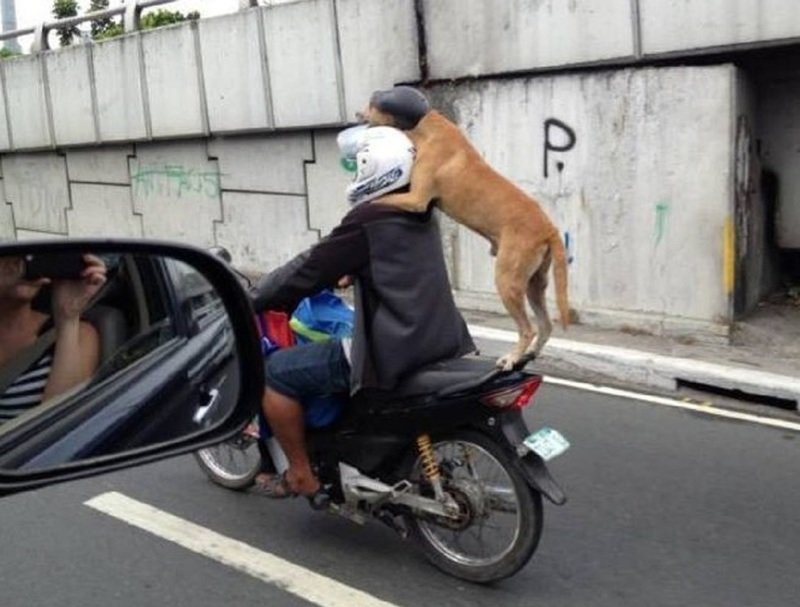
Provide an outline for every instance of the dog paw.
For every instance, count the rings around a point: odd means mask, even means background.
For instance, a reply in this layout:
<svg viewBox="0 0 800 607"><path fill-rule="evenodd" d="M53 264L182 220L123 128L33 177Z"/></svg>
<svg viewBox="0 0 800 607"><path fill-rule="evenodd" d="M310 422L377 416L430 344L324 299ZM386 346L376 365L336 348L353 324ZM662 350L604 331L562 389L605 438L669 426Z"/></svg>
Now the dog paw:
<svg viewBox="0 0 800 607"><path fill-rule="evenodd" d="M511 371L519 359L512 352L503 356L496 361L496 367L504 371Z"/></svg>

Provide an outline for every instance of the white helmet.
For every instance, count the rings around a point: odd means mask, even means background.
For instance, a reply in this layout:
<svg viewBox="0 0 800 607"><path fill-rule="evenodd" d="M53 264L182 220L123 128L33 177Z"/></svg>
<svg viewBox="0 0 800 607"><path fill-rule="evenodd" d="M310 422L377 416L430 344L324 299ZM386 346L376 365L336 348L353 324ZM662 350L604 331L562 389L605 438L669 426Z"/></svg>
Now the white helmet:
<svg viewBox="0 0 800 607"><path fill-rule="evenodd" d="M402 131L392 127L377 126L366 129L358 142L356 157L356 173L354 181L346 190L348 202L353 206L376 199L385 194L409 184L415 152L412 142Z"/></svg>

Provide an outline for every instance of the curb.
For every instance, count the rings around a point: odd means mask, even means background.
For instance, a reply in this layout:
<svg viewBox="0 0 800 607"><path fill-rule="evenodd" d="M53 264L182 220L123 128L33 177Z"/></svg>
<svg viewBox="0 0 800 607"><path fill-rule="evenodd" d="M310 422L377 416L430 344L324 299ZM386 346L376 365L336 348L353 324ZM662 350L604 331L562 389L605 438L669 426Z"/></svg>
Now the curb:
<svg viewBox="0 0 800 607"><path fill-rule="evenodd" d="M542 360L566 363L583 371L596 373L624 382L666 390L676 391L680 382L690 382L732 391L737 390L751 395L776 398L794 402L800 412L800 379L790 376L685 358L663 356L642 351L555 338L550 338L542 353ZM516 332L477 325L468 325L469 330L473 337L511 343L516 342Z"/></svg>

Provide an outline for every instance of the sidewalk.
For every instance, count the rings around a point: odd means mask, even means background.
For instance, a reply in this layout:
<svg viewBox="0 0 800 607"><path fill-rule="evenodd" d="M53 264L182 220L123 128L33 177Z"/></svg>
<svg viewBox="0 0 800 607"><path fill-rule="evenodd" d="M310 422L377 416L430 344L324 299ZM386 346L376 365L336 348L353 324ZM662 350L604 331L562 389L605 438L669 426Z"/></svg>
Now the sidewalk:
<svg viewBox="0 0 800 607"><path fill-rule="evenodd" d="M727 396L736 397L736 391L741 392L741 401L756 400L781 409L800 410L800 306L767 304L762 306L748 319L735 325L730 345L701 343L627 332L592 328L584 325L571 325L566 333L557 326L539 359L534 364L535 368L549 375L590 382L602 382L647 389L663 393L672 393L685 388L695 391L715 392L720 390L729 391ZM466 310L462 310L474 337L512 342L516 335L513 323L508 317Z"/></svg>

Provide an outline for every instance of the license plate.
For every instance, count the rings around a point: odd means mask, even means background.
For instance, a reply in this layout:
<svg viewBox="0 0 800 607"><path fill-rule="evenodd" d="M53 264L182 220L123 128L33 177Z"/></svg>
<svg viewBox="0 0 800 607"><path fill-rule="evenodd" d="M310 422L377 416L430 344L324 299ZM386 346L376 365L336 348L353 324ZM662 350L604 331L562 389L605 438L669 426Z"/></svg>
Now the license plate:
<svg viewBox="0 0 800 607"><path fill-rule="evenodd" d="M529 435L523 442L526 447L538 455L545 461L549 461L562 454L571 446L566 438L558 431L548 427L544 427Z"/></svg>

